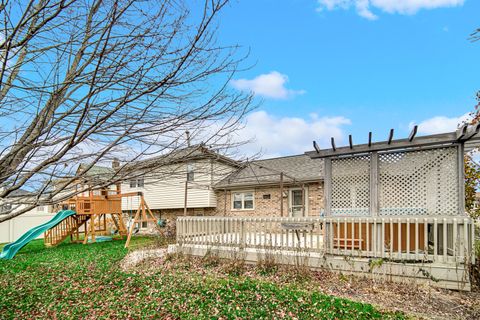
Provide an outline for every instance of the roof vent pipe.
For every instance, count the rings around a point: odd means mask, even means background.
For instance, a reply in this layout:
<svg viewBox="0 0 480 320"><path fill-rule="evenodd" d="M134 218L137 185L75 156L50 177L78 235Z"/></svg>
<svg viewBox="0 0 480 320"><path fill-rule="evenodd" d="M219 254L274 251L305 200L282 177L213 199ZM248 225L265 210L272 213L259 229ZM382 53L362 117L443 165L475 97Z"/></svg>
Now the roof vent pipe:
<svg viewBox="0 0 480 320"><path fill-rule="evenodd" d="M191 146L190 137L190 133L188 130L185 132L186 136L187 147L190 147Z"/></svg>

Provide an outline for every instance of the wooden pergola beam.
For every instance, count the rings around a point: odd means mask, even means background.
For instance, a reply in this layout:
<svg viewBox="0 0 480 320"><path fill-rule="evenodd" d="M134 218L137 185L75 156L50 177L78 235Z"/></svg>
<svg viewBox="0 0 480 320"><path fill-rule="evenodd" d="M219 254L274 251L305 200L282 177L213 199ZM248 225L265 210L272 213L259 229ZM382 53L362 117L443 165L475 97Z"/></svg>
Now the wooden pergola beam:
<svg viewBox="0 0 480 320"><path fill-rule="evenodd" d="M386 141L355 145L353 149L348 146L344 147L340 147L333 149L324 149L317 153L316 151L306 152L306 154L312 158L322 158L334 156L366 153L376 151L385 151L398 149L419 148L428 148L434 146L438 146L452 144L458 144L459 142L456 136L456 132L440 134L417 137L410 142L408 138L404 139L393 140L389 143Z"/></svg>
<svg viewBox="0 0 480 320"><path fill-rule="evenodd" d="M465 136L467 132L468 126L469 125L465 124L461 126L457 131L457 139L461 139Z"/></svg>
<svg viewBox="0 0 480 320"><path fill-rule="evenodd" d="M478 134L480 130L480 122L474 125L470 126L468 126L465 130L463 126L459 129L463 129L464 133L460 133L461 138L460 136L459 140L465 141L463 140L467 140ZM457 135L459 135L458 132L461 130L458 130L457 133Z"/></svg>
<svg viewBox="0 0 480 320"><path fill-rule="evenodd" d="M316 141L313 141L313 146L316 152L319 153L320 151L320 149Z"/></svg>
<svg viewBox="0 0 480 320"><path fill-rule="evenodd" d="M394 129L393 128L391 129L390 130L387 144L390 145L393 139L394 133Z"/></svg>
<svg viewBox="0 0 480 320"><path fill-rule="evenodd" d="M408 140L411 142L415 137L418 129L418 125L415 125L412 129L409 135Z"/></svg>

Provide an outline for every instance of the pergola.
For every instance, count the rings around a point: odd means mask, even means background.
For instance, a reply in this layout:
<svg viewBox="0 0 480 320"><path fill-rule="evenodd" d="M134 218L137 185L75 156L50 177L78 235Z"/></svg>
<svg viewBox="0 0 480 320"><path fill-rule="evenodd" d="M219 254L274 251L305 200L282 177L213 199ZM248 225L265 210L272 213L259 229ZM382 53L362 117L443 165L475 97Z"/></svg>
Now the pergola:
<svg viewBox="0 0 480 320"><path fill-rule="evenodd" d="M387 140L379 142L372 142L372 132L368 133L368 143L355 145L350 134L349 146L336 147L334 138L331 138L331 148L321 150L315 140L313 143L315 151L305 153L312 158L324 158L324 192L325 216L465 216L464 165L464 154L478 146L480 141L480 125L464 125L454 132L416 137L417 125L413 129L408 138L394 140L394 129L391 129Z"/></svg>

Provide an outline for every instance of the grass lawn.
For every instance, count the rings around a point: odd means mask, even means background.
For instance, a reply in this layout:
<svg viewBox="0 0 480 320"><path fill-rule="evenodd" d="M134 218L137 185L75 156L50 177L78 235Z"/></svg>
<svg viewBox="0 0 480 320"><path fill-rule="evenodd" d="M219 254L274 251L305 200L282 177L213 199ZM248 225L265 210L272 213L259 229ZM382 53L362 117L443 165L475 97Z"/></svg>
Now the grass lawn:
<svg viewBox="0 0 480 320"><path fill-rule="evenodd" d="M404 319L402 314L382 313L369 304L363 304L322 294L318 292L303 289L294 283L283 285L246 277L230 276L226 278L218 278L184 270L169 271L164 269L143 274L122 272L118 263L128 252L123 246L123 241L106 242L88 245L66 243L54 248L45 248L41 239L28 244L13 260L8 261L0 260L0 319L19 318L69 319L88 318L94 319L109 318L209 319L257 319L261 318L334 319L372 319L383 318ZM145 238L135 238L131 244L138 247L150 240Z"/></svg>

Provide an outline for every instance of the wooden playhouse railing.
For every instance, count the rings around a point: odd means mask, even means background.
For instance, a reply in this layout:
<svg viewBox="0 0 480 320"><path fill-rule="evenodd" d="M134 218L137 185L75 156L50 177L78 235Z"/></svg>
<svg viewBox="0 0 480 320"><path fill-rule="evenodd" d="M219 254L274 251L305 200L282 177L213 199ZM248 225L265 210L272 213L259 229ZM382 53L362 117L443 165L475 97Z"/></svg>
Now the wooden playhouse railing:
<svg viewBox="0 0 480 320"><path fill-rule="evenodd" d="M78 242L80 239L80 234L84 235L83 243L87 243L89 235L94 242L96 235L104 234L107 230L107 220L106 216L110 215L112 221L116 226L121 236L127 235L127 231L123 221L121 203L123 197L142 196L139 192L133 193L122 194L118 191L110 190L105 190L103 194L94 195L94 191L90 191L88 196L76 196L68 200L61 204L62 208L75 211L76 215L67 218L46 232L44 238L45 245L52 246L57 245L69 236L73 239L75 235Z"/></svg>
<svg viewBox="0 0 480 320"><path fill-rule="evenodd" d="M376 217L352 217L348 218L320 217L289 218L285 217L178 217L177 222L177 242L179 246L234 247L244 249L266 249L290 251L298 250L322 254L371 258L384 258L399 261L461 262L474 261L473 245L474 237L474 225L472 219L465 217L426 217L403 216L386 218Z"/></svg>

